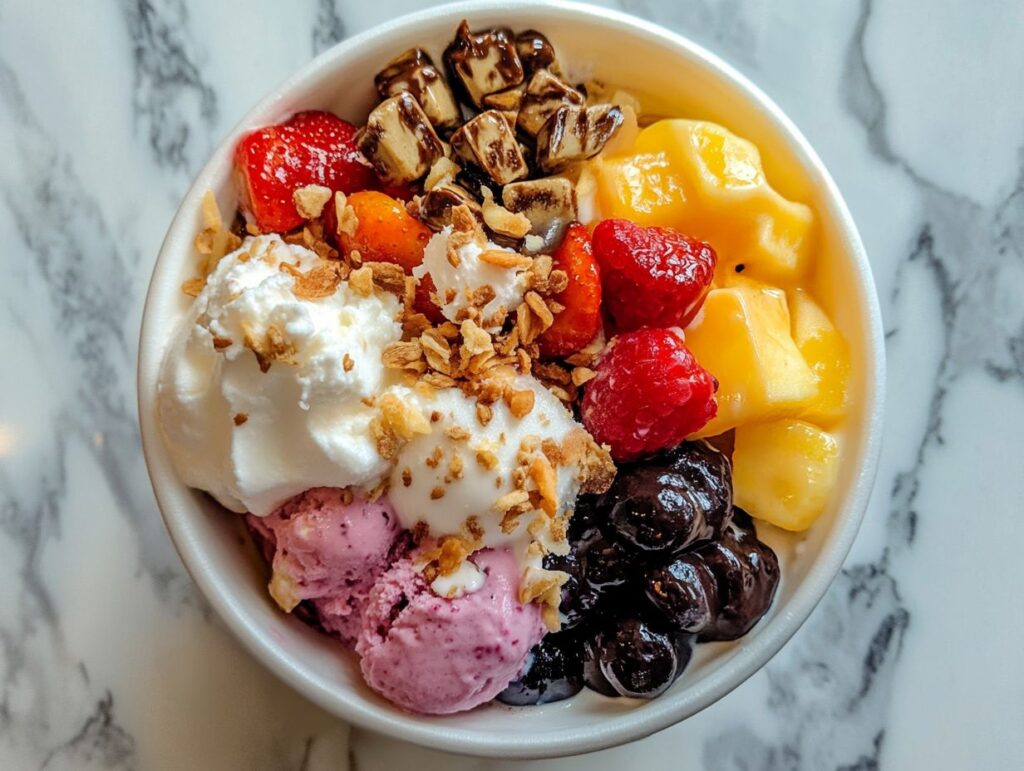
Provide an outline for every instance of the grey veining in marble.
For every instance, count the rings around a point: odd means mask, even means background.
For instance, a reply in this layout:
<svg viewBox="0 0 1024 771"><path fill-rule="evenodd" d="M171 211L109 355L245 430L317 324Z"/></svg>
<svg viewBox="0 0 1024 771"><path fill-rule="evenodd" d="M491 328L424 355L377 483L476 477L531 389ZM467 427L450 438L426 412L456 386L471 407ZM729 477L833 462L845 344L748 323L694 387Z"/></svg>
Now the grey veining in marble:
<svg viewBox="0 0 1024 771"><path fill-rule="evenodd" d="M493 769L529 766L447 757L349 729L278 683L234 642L194 589L163 531L145 474L135 417L134 360L141 305L152 262L180 195L217 140L267 89L336 41L423 3L322 0L200 3L196 0L99 0L86 4L0 0L0 565L0 767L14 769L339 769ZM762 86L805 131L841 187L865 238L882 298L889 358L888 417L881 471L866 523L844 570L809 622L762 672L696 718L637 744L582 758L532 764L535 768L702 768L711 771L817 771L821 769L1016 768L1024 754L1024 620L1021 615L1024 480L1024 125L1024 6L1017 2L879 0L759 3L754 0L622 0L619 7L687 34L730 60Z"/></svg>

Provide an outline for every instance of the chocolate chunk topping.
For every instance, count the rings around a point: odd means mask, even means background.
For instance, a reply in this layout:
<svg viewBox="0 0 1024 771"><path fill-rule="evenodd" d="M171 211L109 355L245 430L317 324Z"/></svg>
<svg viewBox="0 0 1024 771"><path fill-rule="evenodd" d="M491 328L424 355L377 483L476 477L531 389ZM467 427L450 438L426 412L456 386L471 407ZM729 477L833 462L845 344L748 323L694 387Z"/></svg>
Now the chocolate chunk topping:
<svg viewBox="0 0 1024 771"><path fill-rule="evenodd" d="M470 32L467 20L463 20L459 26L455 38L445 51L444 60L455 82L459 84L466 99L478 107L483 106L483 96L505 90L523 82L525 74L509 29L499 29Z"/></svg>

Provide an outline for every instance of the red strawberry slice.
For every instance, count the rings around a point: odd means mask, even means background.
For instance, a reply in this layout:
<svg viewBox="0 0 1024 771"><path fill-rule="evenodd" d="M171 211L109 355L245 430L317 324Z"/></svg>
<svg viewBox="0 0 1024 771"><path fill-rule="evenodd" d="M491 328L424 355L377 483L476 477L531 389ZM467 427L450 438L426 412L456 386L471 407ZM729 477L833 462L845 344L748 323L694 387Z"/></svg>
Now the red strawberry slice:
<svg viewBox="0 0 1024 771"><path fill-rule="evenodd" d="M595 336L601 328L601 304L602 292L600 275L597 263L592 254L590 237L585 227L579 223L574 223L568 227L561 243L553 255L553 268L563 270L568 274L569 282L567 288L553 298L564 307L540 339L541 355L548 358L567 356L585 347Z"/></svg>
<svg viewBox="0 0 1024 771"><path fill-rule="evenodd" d="M284 232L298 227L303 221L293 202L294 191L307 185L316 184L347 193L378 186L377 178L360 154L355 143L357 127L330 113L319 111L299 112L284 123L258 129L245 136L237 146L234 159L236 179L243 208L252 215L262 232Z"/></svg>

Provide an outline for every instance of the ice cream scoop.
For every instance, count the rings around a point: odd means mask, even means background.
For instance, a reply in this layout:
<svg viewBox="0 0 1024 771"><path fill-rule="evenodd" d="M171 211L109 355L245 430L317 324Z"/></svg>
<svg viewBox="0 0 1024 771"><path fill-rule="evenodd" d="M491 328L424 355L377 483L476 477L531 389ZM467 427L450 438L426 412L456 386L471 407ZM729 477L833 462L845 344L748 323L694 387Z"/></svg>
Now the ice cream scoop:
<svg viewBox="0 0 1024 771"><path fill-rule="evenodd" d="M380 579L371 592L356 647L367 684L406 710L431 714L447 714L467 710L492 699L519 674L530 650L546 633L538 604L521 604L517 598L520 569L513 555L505 550L485 550L472 555L473 561L486 577L481 589L450 600L436 595L410 559L398 560Z"/></svg>
<svg viewBox="0 0 1024 771"><path fill-rule="evenodd" d="M395 513L385 497L372 502L362 498L354 498L350 491L337 488L313 488L293 497L265 518L249 517L250 524L273 545L271 594L284 610L291 611L301 600L313 600L323 626L351 646L355 639L366 599L374 583L389 565L400 530Z"/></svg>

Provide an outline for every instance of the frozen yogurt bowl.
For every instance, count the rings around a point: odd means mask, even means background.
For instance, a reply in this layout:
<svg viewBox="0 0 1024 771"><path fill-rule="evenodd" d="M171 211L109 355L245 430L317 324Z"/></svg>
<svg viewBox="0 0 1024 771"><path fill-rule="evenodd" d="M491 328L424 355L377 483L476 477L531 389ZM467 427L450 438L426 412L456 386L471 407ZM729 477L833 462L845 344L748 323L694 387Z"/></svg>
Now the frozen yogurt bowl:
<svg viewBox="0 0 1024 771"><path fill-rule="evenodd" d="M827 590L849 550L865 510L874 475L881 429L884 356L879 310L870 269L859 235L837 187L805 138L773 102L729 65L685 38L624 14L572 3L528 2L511 7L499 1L448 5L394 20L336 45L272 91L231 132L198 175L172 223L156 263L146 303L141 334L138 377L140 422L146 461L162 515L181 558L208 600L244 645L280 677L317 704L354 724L408 741L458 753L509 758L537 758L582 753L630 742L682 721L725 695L764 665L798 629ZM374 75L397 53L419 45L438 56L463 17L474 29L498 26L540 29L552 42L574 80L596 78L638 94L649 113L714 121L757 144L770 184L787 198L809 204L817 219L813 292L849 343L850 368L848 413L837 433L842 444L842 462L824 514L805 532L794 534L759 526L758 534L778 552L783 576L769 613L738 642L699 644L685 674L655 700L610 699L586 690L568 701L519 709L494 702L468 712L439 717L411 714L394 706L365 686L354 657L330 638L280 611L266 592L266 570L247 537L242 519L179 480L161 434L157 411L157 385L163 356L190 303L180 288L193 272L196 261L193 239L202 226L201 201L212 190L225 213L236 208L231 159L238 139L253 128L278 122L301 110L323 109L360 123L376 102Z"/></svg>

